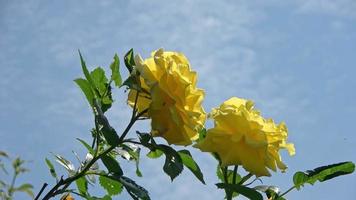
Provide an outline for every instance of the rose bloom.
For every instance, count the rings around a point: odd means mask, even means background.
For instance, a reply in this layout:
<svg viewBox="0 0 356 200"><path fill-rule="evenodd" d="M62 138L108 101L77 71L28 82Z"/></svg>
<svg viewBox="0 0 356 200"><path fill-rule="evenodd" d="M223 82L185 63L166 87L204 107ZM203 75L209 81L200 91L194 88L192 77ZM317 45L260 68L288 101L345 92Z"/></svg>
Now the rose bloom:
<svg viewBox="0 0 356 200"><path fill-rule="evenodd" d="M168 52L160 49L152 53L152 56L144 61L138 54L135 58L136 69L140 74L141 86L144 92L140 92L137 101L137 108L140 112L148 108L148 112L146 116L152 119L151 123L152 129L151 134L154 136L160 136L167 140L169 144L184 145L188 145L198 138L198 129L203 128L206 118L206 114L201 104L204 97L204 91L196 87L197 77L196 72L191 71L189 62L183 54L175 52ZM136 90L131 90L128 98L128 102L133 108L137 92Z"/></svg>
<svg viewBox="0 0 356 200"><path fill-rule="evenodd" d="M241 165L249 172L257 176L271 176L267 168L276 171L277 167L283 171L288 167L281 161L281 157L278 150L285 148L291 156L295 154L294 144L286 144L287 136L287 128L284 123L277 125L270 119L264 119L257 110L253 108L254 102L234 97L224 102L219 108L213 109L210 117L214 119L214 127L208 130L205 138L194 146L205 152L214 152L218 154L221 160L221 166L237 165Z"/></svg>

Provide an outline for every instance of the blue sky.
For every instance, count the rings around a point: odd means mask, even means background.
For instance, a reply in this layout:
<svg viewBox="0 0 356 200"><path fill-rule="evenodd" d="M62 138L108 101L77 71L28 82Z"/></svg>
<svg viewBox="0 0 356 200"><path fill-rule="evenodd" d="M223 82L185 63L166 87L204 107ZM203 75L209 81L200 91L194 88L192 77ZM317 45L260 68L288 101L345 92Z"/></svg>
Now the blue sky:
<svg viewBox="0 0 356 200"><path fill-rule="evenodd" d="M72 80L82 75L77 50L81 50L89 66L108 66L115 52L121 56L132 47L145 58L152 51L161 47L170 50L184 52L199 75L198 86L206 90L205 109L209 111L228 98L235 96L254 100L264 116L274 118L277 122L285 121L289 129L289 140L295 144L297 153L294 157L289 157L285 151L281 153L289 168L286 174L274 173L272 178L265 178L263 183L279 185L284 191L290 186L293 173L298 170L310 169L318 166L347 160L356 161L356 138L353 126L356 110L355 98L356 74L355 46L356 42L356 2L352 0L302 0L288 1L278 0L256 1L241 0L235 1L154 1L26 1L10 1L0 0L0 139L0 149L32 161L28 165L32 171L21 179L33 183L37 191L44 181L52 182L44 162L44 157L51 157L50 151L75 159L70 150L76 151L83 155L83 149L75 139L79 137L88 140L93 118L83 96ZM149 190L153 199L222 199L223 193L215 188L215 161L208 155L191 150L203 170L208 186L201 185L187 170L171 184L169 178L162 173L163 160L149 160L143 157L142 170L145 178L134 178ZM287 195L288 199L350 199L356 197L356 174L312 186L307 186L301 192L295 191ZM108 115L114 127L121 131L127 122L130 110L125 103L125 92L118 89L115 93L116 104ZM140 130L150 130L147 123L134 127ZM123 162L124 168L131 172L134 165Z"/></svg>

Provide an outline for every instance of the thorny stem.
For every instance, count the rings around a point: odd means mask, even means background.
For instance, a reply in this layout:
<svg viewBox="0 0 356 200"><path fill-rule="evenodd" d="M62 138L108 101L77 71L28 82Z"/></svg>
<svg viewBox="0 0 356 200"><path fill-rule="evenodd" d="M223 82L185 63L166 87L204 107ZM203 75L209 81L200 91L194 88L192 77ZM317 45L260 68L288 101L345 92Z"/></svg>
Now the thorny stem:
<svg viewBox="0 0 356 200"><path fill-rule="evenodd" d="M61 178L59 182L44 196L43 200L47 200L56 195L62 193L71 183L80 178L84 176L85 176L86 173L95 162L113 150L117 146L111 146L103 152L93 158L80 172L75 175L72 176L65 179ZM126 128L123 132L120 138L119 137L118 145L123 143L124 139L128 133L131 128L137 120L138 119L147 112L148 109L146 109L136 115L136 114L135 110L133 113L130 121ZM36 200L38 199L40 195L36 195L38 196L34 199ZM136 107L137 100L136 100L134 108L135 107ZM60 189L59 189L62 185L63 187L64 188Z"/></svg>
<svg viewBox="0 0 356 200"><path fill-rule="evenodd" d="M44 183L38 194L36 195L35 199L38 199L44 190L48 185L47 183Z"/></svg>

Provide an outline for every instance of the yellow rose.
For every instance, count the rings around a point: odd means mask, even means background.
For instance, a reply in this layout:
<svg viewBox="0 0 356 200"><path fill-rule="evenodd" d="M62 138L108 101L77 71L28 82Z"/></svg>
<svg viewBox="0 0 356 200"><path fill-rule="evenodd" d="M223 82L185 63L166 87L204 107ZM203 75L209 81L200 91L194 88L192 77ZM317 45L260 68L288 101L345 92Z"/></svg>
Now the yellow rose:
<svg viewBox="0 0 356 200"><path fill-rule="evenodd" d="M287 149L290 155L295 155L294 145L290 143L286 144L287 136L287 128L284 123L277 125L270 119L264 119L257 110L253 108L254 102L234 97L224 102L219 108L213 109L211 116L214 120L214 127L208 130L205 138L194 146L205 152L216 152L219 156L223 166L236 165L241 165L249 172L257 176L271 176L267 168L276 171L277 167L283 171L288 167L281 161L281 157L278 151L283 148Z"/></svg>
<svg viewBox="0 0 356 200"><path fill-rule="evenodd" d="M205 122L206 116L205 112L201 104L204 97L204 91L196 87L197 76L195 72L190 70L190 65L187 59L183 54L175 52L167 52L160 49L152 53L152 57L144 60L139 56L135 56L136 69L140 74L142 89L149 92L149 94L140 91L137 103L138 110L141 111L148 108L147 116L151 118L152 135L162 137L167 140L169 144L184 145L188 145L198 138L197 130L203 127ZM129 105L133 106L135 101L136 94L136 90L131 90L129 94L128 101Z"/></svg>

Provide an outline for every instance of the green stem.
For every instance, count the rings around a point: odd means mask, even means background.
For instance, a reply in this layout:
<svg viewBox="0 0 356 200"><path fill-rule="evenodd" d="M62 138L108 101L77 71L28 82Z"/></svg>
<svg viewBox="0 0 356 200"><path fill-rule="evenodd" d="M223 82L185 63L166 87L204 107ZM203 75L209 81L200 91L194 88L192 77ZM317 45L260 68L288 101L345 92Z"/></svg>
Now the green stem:
<svg viewBox="0 0 356 200"><path fill-rule="evenodd" d="M290 188L285 192L278 196L281 197L285 195L297 187L295 186L293 186Z"/></svg>
<svg viewBox="0 0 356 200"><path fill-rule="evenodd" d="M236 178L238 167L236 164L234 167L233 175L233 179L232 183L235 184L236 184Z"/></svg>
<svg viewBox="0 0 356 200"><path fill-rule="evenodd" d="M224 182L227 184L229 184L228 179L228 167L221 167L222 173L223 171ZM232 200L232 192L230 191L226 188L225 189L226 199L228 200Z"/></svg>
<svg viewBox="0 0 356 200"><path fill-rule="evenodd" d="M250 173L248 174L241 179L242 180L237 183L238 185L242 185L244 183L250 178L254 175Z"/></svg>
<svg viewBox="0 0 356 200"><path fill-rule="evenodd" d="M11 183L9 188L8 189L8 195L11 200L12 198L12 197L14 189L15 182L18 174L16 171L16 168L14 174L15 175L13 175Z"/></svg>
<svg viewBox="0 0 356 200"><path fill-rule="evenodd" d="M59 182L47 193L43 199L43 200L47 200L56 195L62 193L62 190L67 188L71 183L80 178L84 176L85 176L86 173L95 162L103 157L113 150L117 146L111 146L103 152L93 158L80 172L75 175L72 176L65 179L61 178ZM124 131L119 139L118 145L122 143L125 137L128 133L131 128L137 120L137 119L143 115L147 112L147 109L146 109L135 116L135 115L132 116L130 122ZM62 189L58 190L60 186L64 186Z"/></svg>

